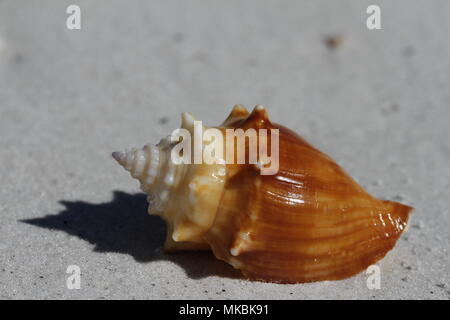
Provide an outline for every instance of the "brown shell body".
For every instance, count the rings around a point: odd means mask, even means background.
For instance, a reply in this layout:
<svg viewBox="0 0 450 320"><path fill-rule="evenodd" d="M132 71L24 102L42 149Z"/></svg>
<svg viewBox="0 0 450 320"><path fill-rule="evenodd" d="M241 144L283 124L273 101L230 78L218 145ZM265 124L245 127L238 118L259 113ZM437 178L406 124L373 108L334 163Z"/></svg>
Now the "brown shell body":
<svg viewBox="0 0 450 320"><path fill-rule="evenodd" d="M383 257L395 244L406 225L411 207L389 201L381 201L371 196L361 187L338 165L329 157L316 149L292 131L269 121L265 111L255 111L249 116L241 113L236 120L226 120L226 127L244 128L279 128L279 172L275 175L262 175L251 165L228 165L226 183L213 225L204 238L212 249L216 257L230 263L250 279L274 282L289 283L342 279L360 272Z"/></svg>

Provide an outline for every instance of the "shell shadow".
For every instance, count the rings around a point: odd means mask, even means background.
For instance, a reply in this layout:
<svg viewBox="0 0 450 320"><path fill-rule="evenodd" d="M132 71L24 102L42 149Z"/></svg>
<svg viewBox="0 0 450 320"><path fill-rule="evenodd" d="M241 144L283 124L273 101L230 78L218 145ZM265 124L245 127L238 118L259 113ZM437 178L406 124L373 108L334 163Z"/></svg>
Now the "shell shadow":
<svg viewBox="0 0 450 320"><path fill-rule="evenodd" d="M130 194L115 190L112 201L98 204L81 201L60 201L66 208L57 214L36 218L28 219L19 221L32 225L52 230L62 231L94 244L94 252L111 252L131 255L138 262L143 263L164 260L170 261L182 267L190 278L197 279L215 275L230 278L241 278L240 272L223 262L216 259L211 252L185 252L166 254L161 251L165 239L166 229L165 224L161 218L147 214L147 199L144 193Z"/></svg>

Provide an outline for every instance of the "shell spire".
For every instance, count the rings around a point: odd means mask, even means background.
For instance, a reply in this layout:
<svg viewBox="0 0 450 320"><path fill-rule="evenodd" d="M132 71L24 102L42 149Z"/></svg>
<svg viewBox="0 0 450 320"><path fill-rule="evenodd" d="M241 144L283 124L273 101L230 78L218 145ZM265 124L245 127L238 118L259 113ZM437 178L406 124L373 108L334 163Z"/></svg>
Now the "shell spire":
<svg viewBox="0 0 450 320"><path fill-rule="evenodd" d="M159 149L151 145L147 145L140 149L135 148L127 152L113 152L112 157L129 172L133 177L138 179L144 185L150 186L153 182L156 176L159 163Z"/></svg>
<svg viewBox="0 0 450 320"><path fill-rule="evenodd" d="M149 211L155 212L160 212L162 208L167 202L168 198L168 194L164 185L160 185L162 180L168 187L173 181L174 172L172 171L163 173L159 168L164 166L164 162L161 161L161 157L164 156L158 146L146 145L141 149L134 148L126 152L113 152L112 157L123 167L130 172L131 176L139 181L141 189L148 194L148 199L151 205Z"/></svg>
<svg viewBox="0 0 450 320"><path fill-rule="evenodd" d="M218 163L213 165L176 163L172 157L172 151L178 142L175 138L177 129L172 134L163 139L156 145L147 145L140 149L134 148L127 152L113 152L112 157L123 167L130 172L131 176L139 181L141 190L148 194L147 198L149 202L149 213L159 215L166 221L168 229L165 247L166 251L201 249L210 249L202 237L213 223L214 215L209 214L217 207L224 182L224 163ZM181 119L181 129L187 130L191 135L200 134L206 129L200 122L196 124L196 119L189 113L183 113Z"/></svg>

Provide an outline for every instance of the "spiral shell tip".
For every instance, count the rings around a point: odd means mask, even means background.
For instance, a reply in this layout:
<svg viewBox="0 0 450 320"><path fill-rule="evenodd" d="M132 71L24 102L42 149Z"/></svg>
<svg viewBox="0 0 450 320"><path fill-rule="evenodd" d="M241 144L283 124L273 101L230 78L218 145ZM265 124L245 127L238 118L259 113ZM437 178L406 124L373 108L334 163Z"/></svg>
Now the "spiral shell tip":
<svg viewBox="0 0 450 320"><path fill-rule="evenodd" d="M112 156L117 162L121 163L125 160L126 156L127 155L123 152L114 152L113 151Z"/></svg>

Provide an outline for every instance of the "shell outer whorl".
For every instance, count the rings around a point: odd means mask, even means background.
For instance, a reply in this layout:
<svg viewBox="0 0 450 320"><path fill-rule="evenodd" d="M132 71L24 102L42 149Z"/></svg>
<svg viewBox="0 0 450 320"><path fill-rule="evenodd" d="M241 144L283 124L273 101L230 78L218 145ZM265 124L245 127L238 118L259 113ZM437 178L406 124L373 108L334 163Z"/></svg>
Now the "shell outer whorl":
<svg viewBox="0 0 450 320"><path fill-rule="evenodd" d="M249 279L275 282L292 283L342 279L360 272L386 255L393 247L404 230L412 208L395 202L378 200L370 195L328 156L316 149L291 130L269 121L267 112L260 104L250 113L241 105L236 105L223 123L216 128L224 132L228 129L262 128L279 130L279 169L274 175L263 175L257 165L217 162L213 164L198 163L188 164L174 164L170 156L177 143L167 137L155 146L146 145L141 149L133 149L126 153L113 153L113 157L140 182L142 190L148 194L150 205L149 210L158 214L166 221L168 228L165 249L172 250L211 249L216 257L227 262L241 271ZM195 118L188 113L183 113L181 128L192 134L195 130ZM225 143L224 150L231 147Z"/></svg>

